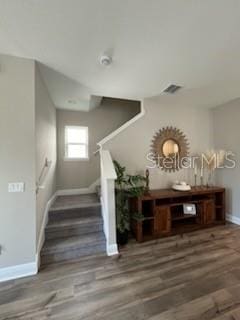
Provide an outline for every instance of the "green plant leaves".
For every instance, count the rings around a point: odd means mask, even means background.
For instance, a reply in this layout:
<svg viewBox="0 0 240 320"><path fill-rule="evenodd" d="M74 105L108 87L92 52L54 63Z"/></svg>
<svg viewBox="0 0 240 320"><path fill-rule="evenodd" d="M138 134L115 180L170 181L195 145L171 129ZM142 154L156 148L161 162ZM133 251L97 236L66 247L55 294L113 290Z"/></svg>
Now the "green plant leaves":
<svg viewBox="0 0 240 320"><path fill-rule="evenodd" d="M126 168L121 166L116 160L113 161L117 177L116 182L116 209L117 229L122 233L125 231L130 229L130 214L128 206L128 197L138 197L143 194L145 190L145 186L146 178L140 175L130 175L126 174Z"/></svg>

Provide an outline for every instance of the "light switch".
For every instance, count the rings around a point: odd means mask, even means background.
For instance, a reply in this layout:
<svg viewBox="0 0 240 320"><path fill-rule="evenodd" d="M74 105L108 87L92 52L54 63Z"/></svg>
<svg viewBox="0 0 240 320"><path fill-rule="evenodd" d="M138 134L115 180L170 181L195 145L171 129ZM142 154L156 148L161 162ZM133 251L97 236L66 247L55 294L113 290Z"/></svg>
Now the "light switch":
<svg viewBox="0 0 240 320"><path fill-rule="evenodd" d="M24 192L25 190L25 186L24 182L12 182L14 183L9 183L8 186L8 192L13 193L20 192Z"/></svg>

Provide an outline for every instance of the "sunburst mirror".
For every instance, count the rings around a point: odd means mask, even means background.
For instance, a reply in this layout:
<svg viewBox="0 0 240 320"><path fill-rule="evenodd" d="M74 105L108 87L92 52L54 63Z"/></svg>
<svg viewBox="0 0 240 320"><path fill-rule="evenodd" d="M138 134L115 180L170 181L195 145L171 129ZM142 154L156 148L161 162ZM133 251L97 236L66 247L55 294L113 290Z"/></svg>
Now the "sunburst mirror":
<svg viewBox="0 0 240 320"><path fill-rule="evenodd" d="M189 152L189 145L188 141L186 137L182 131L174 127L164 127L157 132L154 136L152 141L151 150L152 155L154 160L159 167L163 170L167 172L173 172L182 168L188 156Z"/></svg>

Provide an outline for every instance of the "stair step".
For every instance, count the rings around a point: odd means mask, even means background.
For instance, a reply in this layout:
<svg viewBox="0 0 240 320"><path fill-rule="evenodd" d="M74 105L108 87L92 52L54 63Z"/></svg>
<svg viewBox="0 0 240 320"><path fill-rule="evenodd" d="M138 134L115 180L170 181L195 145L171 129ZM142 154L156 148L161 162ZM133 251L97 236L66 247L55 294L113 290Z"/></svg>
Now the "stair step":
<svg viewBox="0 0 240 320"><path fill-rule="evenodd" d="M85 217L101 217L101 207L100 203L93 205L89 205L78 207L73 207L62 209L51 209L49 212L49 222L60 221L58 220L67 219L71 219Z"/></svg>
<svg viewBox="0 0 240 320"><path fill-rule="evenodd" d="M45 235L47 240L61 238L76 236L78 235L79 236L92 233L103 231L103 223L101 218L99 217L80 217L82 218L67 219L59 220L52 222L51 222L47 225Z"/></svg>
<svg viewBox="0 0 240 320"><path fill-rule="evenodd" d="M94 255L101 254L105 254L106 250L106 247L105 243L97 244L93 245L95 246L90 246L87 250L77 249L60 253L48 254L42 254L41 257L41 266L43 267L50 264L68 262L74 261L80 258L85 258Z"/></svg>
<svg viewBox="0 0 240 320"><path fill-rule="evenodd" d="M46 241L44 247L43 245L42 253L49 253L62 252L66 250L70 250L72 249L86 247L88 246L105 240L104 234L102 232L98 232L90 235L85 235L81 237L76 236L72 237L53 240L50 240Z"/></svg>
<svg viewBox="0 0 240 320"><path fill-rule="evenodd" d="M105 251L105 238L102 232L98 232L90 235L86 235L81 237L73 237L46 241L41 253L41 261L42 265L51 263L64 261L68 260L72 260L80 257L98 253Z"/></svg>
<svg viewBox="0 0 240 320"><path fill-rule="evenodd" d="M100 250L99 252L94 252L89 255L86 255L74 258L62 260L55 262L56 261L52 261L49 263L48 261L44 263L41 260L41 269L39 270L43 270L46 268L49 270L58 268L62 266L64 266L68 264L72 264L71 265L75 263L88 264L92 261L96 264L99 259L99 262L102 262L103 258L105 262L106 256L106 249L104 246L104 250ZM46 259L46 257L43 258Z"/></svg>
<svg viewBox="0 0 240 320"><path fill-rule="evenodd" d="M49 211L49 219L48 224L45 230L45 243L41 252L41 265L45 265L71 261L78 259L83 259L87 257L106 254L106 242L103 231L103 223L101 213L101 205L97 194L88 194L84 195L64 196L58 197Z"/></svg>
<svg viewBox="0 0 240 320"><path fill-rule="evenodd" d="M51 208L51 210L60 210L77 207L77 208L87 206L95 205L99 205L100 202L98 197L97 194L84 194L82 195L76 195L62 196L58 196Z"/></svg>

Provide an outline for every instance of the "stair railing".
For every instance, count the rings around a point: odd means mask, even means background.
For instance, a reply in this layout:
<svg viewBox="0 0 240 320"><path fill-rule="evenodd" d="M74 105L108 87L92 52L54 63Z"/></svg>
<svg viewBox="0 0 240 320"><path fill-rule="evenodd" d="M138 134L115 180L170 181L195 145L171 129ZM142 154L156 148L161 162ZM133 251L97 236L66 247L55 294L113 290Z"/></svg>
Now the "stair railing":
<svg viewBox="0 0 240 320"><path fill-rule="evenodd" d="M108 150L104 150L100 150L101 178L101 195L102 213L104 225L104 231L106 239L106 251L109 256L113 255L118 254L118 250L116 238L116 227L115 192L115 181L117 177L111 156L110 152Z"/></svg>
<svg viewBox="0 0 240 320"><path fill-rule="evenodd" d="M51 166L52 162L53 161L51 161L46 158L44 164L44 166L43 166L38 179L36 183L36 193L37 195L40 189L44 189L46 187L43 184L43 182L45 179L48 171Z"/></svg>

